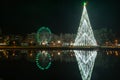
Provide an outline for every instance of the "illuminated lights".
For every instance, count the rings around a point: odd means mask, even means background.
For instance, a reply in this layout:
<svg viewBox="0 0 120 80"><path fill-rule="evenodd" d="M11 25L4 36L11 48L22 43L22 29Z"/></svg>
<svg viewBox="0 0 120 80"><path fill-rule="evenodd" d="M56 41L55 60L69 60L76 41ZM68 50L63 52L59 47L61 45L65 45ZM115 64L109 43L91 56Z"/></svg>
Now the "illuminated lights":
<svg viewBox="0 0 120 80"><path fill-rule="evenodd" d="M60 44L61 42L62 41L58 40L57 43Z"/></svg>
<svg viewBox="0 0 120 80"><path fill-rule="evenodd" d="M106 51L107 56L108 55L112 55L119 56L120 55L120 51Z"/></svg>
<svg viewBox="0 0 120 80"><path fill-rule="evenodd" d="M30 53L29 56L32 57L33 55L34 54Z"/></svg>
<svg viewBox="0 0 120 80"><path fill-rule="evenodd" d="M44 70L48 69L51 65L51 58L50 54L45 51L41 52L39 52L36 56L36 64L39 69ZM47 65L46 66L46 64L47 64Z"/></svg>
<svg viewBox="0 0 120 80"><path fill-rule="evenodd" d="M84 2L83 5L86 6L87 4L88 3Z"/></svg>
<svg viewBox="0 0 120 80"><path fill-rule="evenodd" d="M47 27L40 27L42 28L38 29L37 34L37 42L40 43L44 42L45 43L49 42L51 39L51 30Z"/></svg>
<svg viewBox="0 0 120 80"><path fill-rule="evenodd" d="M96 40L95 40L93 32L91 26L88 16L86 8L86 3L84 3L84 6L82 15L80 23L78 30L77 35L75 39L74 46L97 46ZM95 60L95 59L97 55L97 51L90 51L78 50L74 50L77 62L78 62L78 66L83 80L90 80L91 78L91 76Z"/></svg>
<svg viewBox="0 0 120 80"><path fill-rule="evenodd" d="M118 56L118 52L116 51L115 50L115 55Z"/></svg>
<svg viewBox="0 0 120 80"><path fill-rule="evenodd" d="M15 53L13 53L12 56L15 56Z"/></svg>
<svg viewBox="0 0 120 80"><path fill-rule="evenodd" d="M58 52L58 56L59 55L62 53Z"/></svg>

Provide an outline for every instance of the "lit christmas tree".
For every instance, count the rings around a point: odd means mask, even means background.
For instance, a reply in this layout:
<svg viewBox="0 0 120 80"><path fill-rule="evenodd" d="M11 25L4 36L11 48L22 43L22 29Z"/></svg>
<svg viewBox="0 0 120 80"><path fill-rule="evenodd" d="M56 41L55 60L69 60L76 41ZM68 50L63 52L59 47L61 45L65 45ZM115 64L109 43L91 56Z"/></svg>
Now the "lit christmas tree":
<svg viewBox="0 0 120 80"><path fill-rule="evenodd" d="M97 46L96 40L95 40L92 28L91 27L91 26L87 12L86 7L86 3L84 3L83 11L80 23L77 34L77 37L76 35L74 46ZM88 51L78 50L73 51L75 52L75 55L77 60L81 75L83 80L90 80L91 78L92 71L94 66L95 59L97 55L97 51Z"/></svg>

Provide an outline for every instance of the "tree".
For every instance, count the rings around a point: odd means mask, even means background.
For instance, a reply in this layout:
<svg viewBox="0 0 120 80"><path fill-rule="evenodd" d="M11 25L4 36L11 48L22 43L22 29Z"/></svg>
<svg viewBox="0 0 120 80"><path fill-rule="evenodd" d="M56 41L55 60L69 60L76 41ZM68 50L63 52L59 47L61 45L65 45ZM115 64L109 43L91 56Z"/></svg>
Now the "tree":
<svg viewBox="0 0 120 80"><path fill-rule="evenodd" d="M115 34L112 30L112 29L105 28L101 28L101 29L94 30L94 34L97 42L98 42L99 45L103 45L106 41L110 43L112 43L112 42L115 38Z"/></svg>

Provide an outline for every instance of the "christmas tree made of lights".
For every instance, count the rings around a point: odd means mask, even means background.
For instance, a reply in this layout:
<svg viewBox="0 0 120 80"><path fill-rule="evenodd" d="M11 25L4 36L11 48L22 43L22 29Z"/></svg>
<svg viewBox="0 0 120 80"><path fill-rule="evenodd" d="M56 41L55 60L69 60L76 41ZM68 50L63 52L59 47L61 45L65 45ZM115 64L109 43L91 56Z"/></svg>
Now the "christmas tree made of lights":
<svg viewBox="0 0 120 80"><path fill-rule="evenodd" d="M96 40L95 40L92 28L91 27L91 26L87 12L86 7L86 3L84 3L83 11L82 16L80 22L80 24L78 30L77 35L75 39L74 46L97 46ZM97 51L88 51L78 50L74 50L77 62L78 62L79 69L81 74L82 79L85 80L90 80L91 78L92 73L95 61L95 59L97 55Z"/></svg>

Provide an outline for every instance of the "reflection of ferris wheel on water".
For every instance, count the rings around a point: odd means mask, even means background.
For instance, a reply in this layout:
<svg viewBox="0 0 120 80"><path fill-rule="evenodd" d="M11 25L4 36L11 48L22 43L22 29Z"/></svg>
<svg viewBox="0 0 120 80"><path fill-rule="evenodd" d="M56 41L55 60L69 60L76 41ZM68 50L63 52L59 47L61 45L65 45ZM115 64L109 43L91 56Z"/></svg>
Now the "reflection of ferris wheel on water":
<svg viewBox="0 0 120 80"><path fill-rule="evenodd" d="M37 34L37 42L41 44L43 41L46 45L51 39L51 30L47 27L42 27L38 29Z"/></svg>
<svg viewBox="0 0 120 80"><path fill-rule="evenodd" d="M36 56L36 64L39 69L43 70L48 69L51 65L51 58L50 54L46 51L39 51Z"/></svg>

